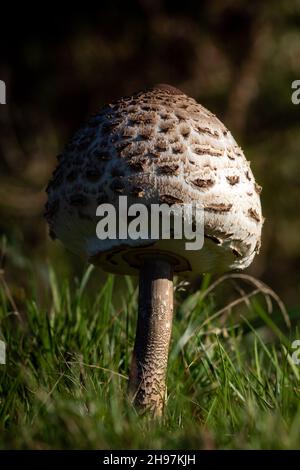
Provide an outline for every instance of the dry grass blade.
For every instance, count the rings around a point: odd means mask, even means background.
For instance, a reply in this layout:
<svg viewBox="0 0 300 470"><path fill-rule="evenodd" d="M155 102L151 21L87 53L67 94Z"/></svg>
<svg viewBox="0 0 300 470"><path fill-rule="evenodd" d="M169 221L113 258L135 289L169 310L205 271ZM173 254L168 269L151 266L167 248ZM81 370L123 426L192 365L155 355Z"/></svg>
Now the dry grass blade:
<svg viewBox="0 0 300 470"><path fill-rule="evenodd" d="M286 324L290 329L291 325L289 316L285 306L283 302L277 294L267 285L261 281L257 279L252 276L245 274L239 274L233 273L222 276L209 286L203 293L201 297L202 300L218 286L227 280L235 279L239 279L257 288L257 293L262 293L266 301L269 314L272 310L272 306L270 302L271 297L277 304L281 312L283 317ZM243 301L249 296L242 297ZM223 309L227 310L230 307L228 306ZM254 294L252 292L251 296Z"/></svg>
<svg viewBox="0 0 300 470"><path fill-rule="evenodd" d="M122 374L107 368L97 365L91 364L87 364L83 362L77 361L66 361L66 363L67 365L72 364L76 364L85 367L97 369L107 372L120 377L126 380L128 380L128 376L126 376Z"/></svg>

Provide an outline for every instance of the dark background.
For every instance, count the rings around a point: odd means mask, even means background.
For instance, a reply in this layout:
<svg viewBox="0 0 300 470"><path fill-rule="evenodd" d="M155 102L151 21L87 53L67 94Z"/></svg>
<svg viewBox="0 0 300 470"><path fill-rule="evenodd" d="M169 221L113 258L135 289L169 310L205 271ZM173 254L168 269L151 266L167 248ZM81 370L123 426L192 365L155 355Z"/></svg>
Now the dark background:
<svg viewBox="0 0 300 470"><path fill-rule="evenodd" d="M291 103L291 82L300 78L300 2L295 0L263 1L236 0L185 2L140 0L124 2L98 2L97 6L85 1L79 9L75 4L42 6L26 4L26 9L16 4L9 10L1 5L0 56L0 78L7 84L7 105L0 105L0 229L2 233L2 266L15 298L21 302L30 286L28 272L33 271L40 286L47 286L47 259L66 275L82 272L82 264L59 244L48 239L47 228L42 216L45 199L44 189L56 163L55 158L72 134L89 115L111 100L159 82L169 83L181 89L215 113L229 128L251 162L256 180L263 186L262 201L265 222L261 253L248 271L273 286L290 308L299 308L300 228L300 107Z"/></svg>

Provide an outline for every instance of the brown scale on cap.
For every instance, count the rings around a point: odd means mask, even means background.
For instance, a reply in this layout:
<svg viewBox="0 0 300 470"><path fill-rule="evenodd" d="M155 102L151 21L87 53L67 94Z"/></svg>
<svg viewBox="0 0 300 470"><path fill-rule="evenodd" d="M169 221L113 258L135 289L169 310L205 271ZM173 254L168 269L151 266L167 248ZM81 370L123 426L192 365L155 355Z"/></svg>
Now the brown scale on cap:
<svg viewBox="0 0 300 470"><path fill-rule="evenodd" d="M262 191L262 187L256 183L255 182L254 188L255 186L255 190L258 195L260 195Z"/></svg>
<svg viewBox="0 0 300 470"><path fill-rule="evenodd" d="M239 176L235 175L231 176L227 176L226 178L230 185L232 185L232 186L238 183L240 179Z"/></svg>
<svg viewBox="0 0 300 470"><path fill-rule="evenodd" d="M184 93L178 89L172 86L167 84L160 83L155 85L154 84L153 90L159 90L167 93L171 95L184 95Z"/></svg>
<svg viewBox="0 0 300 470"><path fill-rule="evenodd" d="M160 174L165 175L170 175L168 176L174 175L178 175L180 171L180 169L179 164L173 163L175 164L167 163L169 164L164 164L159 166L158 169Z"/></svg>
<svg viewBox="0 0 300 470"><path fill-rule="evenodd" d="M232 204L226 204L221 203L217 204L209 204L205 206L205 210L211 212L221 213L224 212L228 212L231 210L232 206Z"/></svg>
<svg viewBox="0 0 300 470"><path fill-rule="evenodd" d="M256 210L251 208L248 212L249 216L257 222L259 223L261 220L260 216Z"/></svg>
<svg viewBox="0 0 300 470"><path fill-rule="evenodd" d="M192 179L192 183L198 187L204 189L206 189L213 186L214 184L214 180L212 179L205 179L197 178L193 180Z"/></svg>

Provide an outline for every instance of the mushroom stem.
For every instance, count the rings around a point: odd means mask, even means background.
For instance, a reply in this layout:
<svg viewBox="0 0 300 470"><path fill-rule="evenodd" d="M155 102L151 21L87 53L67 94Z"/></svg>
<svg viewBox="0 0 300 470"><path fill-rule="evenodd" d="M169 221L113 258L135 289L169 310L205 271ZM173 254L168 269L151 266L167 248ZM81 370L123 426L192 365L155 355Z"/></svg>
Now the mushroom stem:
<svg viewBox="0 0 300 470"><path fill-rule="evenodd" d="M161 416L163 411L166 388L166 377L169 347L172 329L173 309L173 266L166 258L155 258L145 257L140 270L139 293L139 304L137 328L129 382L129 392L135 405L142 411L150 410L154 416Z"/></svg>

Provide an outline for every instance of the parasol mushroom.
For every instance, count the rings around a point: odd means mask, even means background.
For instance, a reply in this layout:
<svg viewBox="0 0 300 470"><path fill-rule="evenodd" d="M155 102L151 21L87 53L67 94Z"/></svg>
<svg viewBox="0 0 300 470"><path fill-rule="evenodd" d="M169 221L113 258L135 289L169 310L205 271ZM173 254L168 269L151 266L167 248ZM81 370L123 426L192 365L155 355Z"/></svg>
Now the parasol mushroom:
<svg viewBox="0 0 300 470"><path fill-rule="evenodd" d="M139 274L139 300L137 329L129 382L129 391L135 404L142 410L150 410L158 417L163 411L166 389L166 375L173 317L173 276L175 272L183 276L247 268L259 250L263 220L259 195L262 188L256 184L248 161L230 133L217 117L191 98L172 86L160 84L149 89L119 100L104 107L79 130L59 158L59 163L47 188L48 196L45 215L50 228L50 235L61 240L69 249L114 274ZM153 203L185 205L195 202L200 203L204 211L204 244L201 250L186 250L185 239L154 239L122 237L99 239L97 235L97 206L109 202L118 212L120 196L128 196L128 205L138 202L148 206Z"/></svg>

